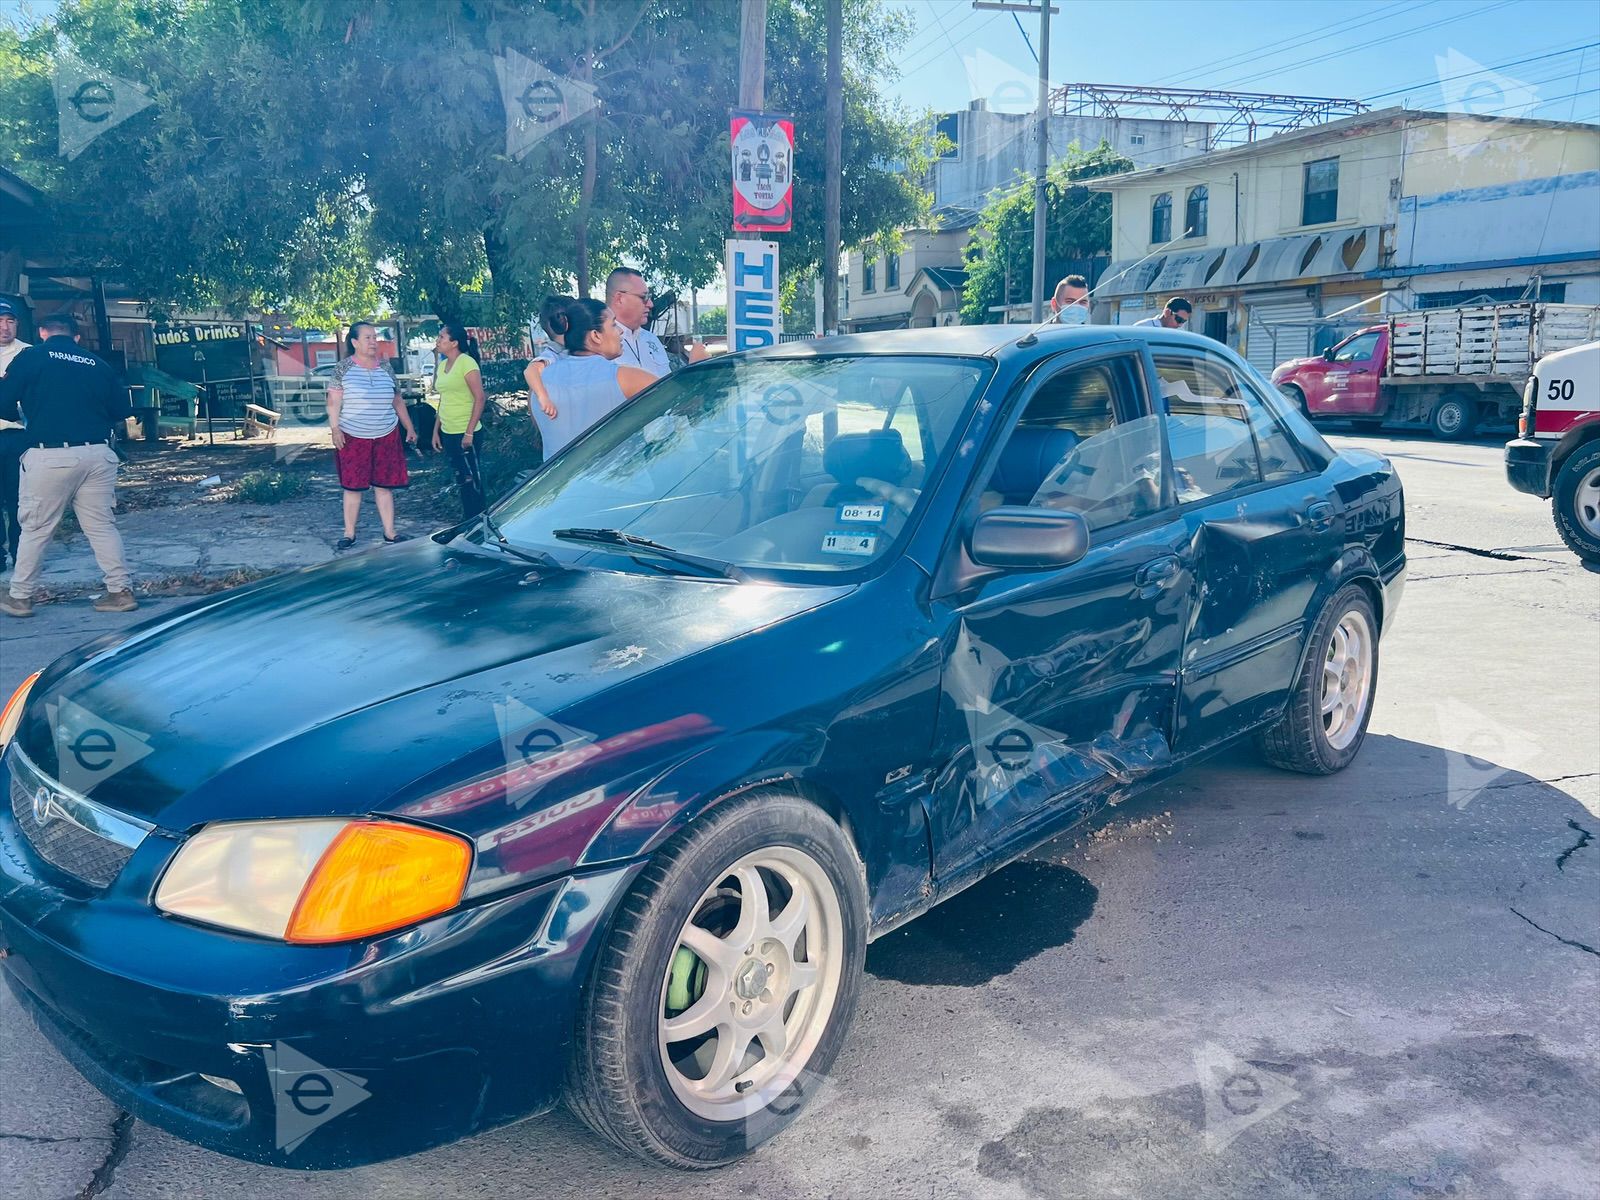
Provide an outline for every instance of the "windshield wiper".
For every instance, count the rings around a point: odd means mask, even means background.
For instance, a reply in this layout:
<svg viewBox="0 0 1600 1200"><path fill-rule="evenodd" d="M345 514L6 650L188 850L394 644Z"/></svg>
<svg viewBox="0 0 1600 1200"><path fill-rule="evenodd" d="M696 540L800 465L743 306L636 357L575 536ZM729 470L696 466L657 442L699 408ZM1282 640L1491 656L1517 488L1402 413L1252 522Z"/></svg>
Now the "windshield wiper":
<svg viewBox="0 0 1600 1200"><path fill-rule="evenodd" d="M680 550L651 539L641 537L613 528L573 528L554 529L551 536L567 541L611 547L631 556L644 557L653 556L726 578L741 581L749 580L747 574L733 563Z"/></svg>
<svg viewBox="0 0 1600 1200"><path fill-rule="evenodd" d="M486 508L480 515L479 528L482 538L481 544L487 546L492 544L502 551L516 558L556 571L566 570L565 565L548 553L521 549L511 544L499 526L494 520Z"/></svg>

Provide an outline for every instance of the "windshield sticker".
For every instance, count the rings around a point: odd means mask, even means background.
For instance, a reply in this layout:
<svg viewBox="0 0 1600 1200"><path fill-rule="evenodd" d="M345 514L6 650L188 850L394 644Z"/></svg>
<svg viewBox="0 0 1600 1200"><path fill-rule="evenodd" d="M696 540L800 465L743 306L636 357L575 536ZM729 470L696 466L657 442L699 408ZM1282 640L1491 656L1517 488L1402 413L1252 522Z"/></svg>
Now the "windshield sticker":
<svg viewBox="0 0 1600 1200"><path fill-rule="evenodd" d="M839 506L838 521L846 523L883 523L885 515L885 506L881 504L847 504Z"/></svg>
<svg viewBox="0 0 1600 1200"><path fill-rule="evenodd" d="M876 545L878 539L876 534L868 534L855 531L834 531L826 534L822 542L822 550L827 553L870 557L875 553Z"/></svg>

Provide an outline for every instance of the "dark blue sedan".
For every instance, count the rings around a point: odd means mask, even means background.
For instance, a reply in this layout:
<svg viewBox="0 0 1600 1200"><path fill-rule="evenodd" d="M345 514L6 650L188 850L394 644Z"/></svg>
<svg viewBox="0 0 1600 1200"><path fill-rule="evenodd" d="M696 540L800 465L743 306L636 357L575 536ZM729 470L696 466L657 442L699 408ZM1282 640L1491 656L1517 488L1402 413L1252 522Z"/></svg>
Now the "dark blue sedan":
<svg viewBox="0 0 1600 1200"><path fill-rule="evenodd" d="M1358 753L1372 708L1380 632L1392 617L1405 572L1402 489L1387 461L1363 451L1337 453L1233 352L1182 331L979 327L839 337L718 360L667 378L568 448L482 522L235 590L67 655L23 687L1 722L10 804L0 808L0 972L55 1045L119 1105L158 1126L228 1154L294 1167L352 1166L454 1140L566 1102L594 1129L634 1152L680 1167L725 1164L785 1127L843 1049L868 943L1097 810L1242 737L1294 772L1336 772Z"/></svg>

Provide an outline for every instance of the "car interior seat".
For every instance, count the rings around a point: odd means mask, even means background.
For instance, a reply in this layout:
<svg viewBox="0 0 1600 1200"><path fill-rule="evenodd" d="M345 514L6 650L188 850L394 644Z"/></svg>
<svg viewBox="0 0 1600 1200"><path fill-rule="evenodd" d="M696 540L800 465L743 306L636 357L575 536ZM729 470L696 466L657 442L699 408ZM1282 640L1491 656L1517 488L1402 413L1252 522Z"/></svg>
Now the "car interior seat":
<svg viewBox="0 0 1600 1200"><path fill-rule="evenodd" d="M980 499L980 511L1000 505L1028 505L1056 467L1070 454L1081 440L1074 430L1052 427L1018 426L1012 433L1002 450L994 471Z"/></svg>

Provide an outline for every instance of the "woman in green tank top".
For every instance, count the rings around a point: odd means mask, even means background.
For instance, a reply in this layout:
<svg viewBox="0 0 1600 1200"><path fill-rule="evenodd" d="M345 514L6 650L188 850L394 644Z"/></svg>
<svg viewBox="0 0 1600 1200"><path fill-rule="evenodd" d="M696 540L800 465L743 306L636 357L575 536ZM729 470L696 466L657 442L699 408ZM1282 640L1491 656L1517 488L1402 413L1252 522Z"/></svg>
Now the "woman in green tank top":
<svg viewBox="0 0 1600 1200"><path fill-rule="evenodd" d="M438 418L433 437L433 449L446 453L456 474L465 518L472 518L484 510L485 503L479 454L474 435L480 429L485 397L478 361L476 340L458 323L446 322L436 338L436 350L441 357L433 379L437 393Z"/></svg>

